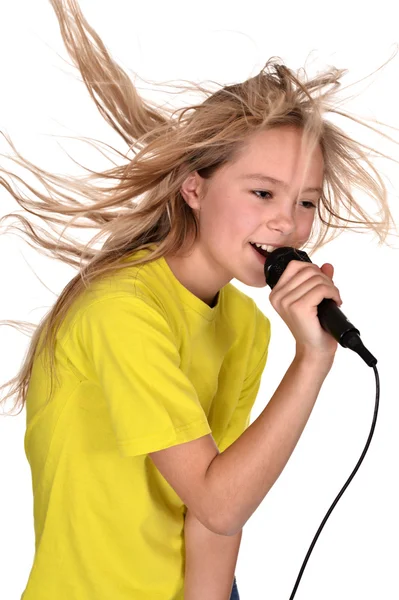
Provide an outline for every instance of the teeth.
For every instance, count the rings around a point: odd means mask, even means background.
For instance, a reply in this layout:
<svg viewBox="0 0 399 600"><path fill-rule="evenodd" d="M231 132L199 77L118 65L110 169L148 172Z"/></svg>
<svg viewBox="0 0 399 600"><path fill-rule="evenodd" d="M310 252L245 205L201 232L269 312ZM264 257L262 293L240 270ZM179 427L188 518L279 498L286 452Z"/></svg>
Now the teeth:
<svg viewBox="0 0 399 600"><path fill-rule="evenodd" d="M275 248L274 246L270 246L270 245L254 243L254 245L261 248L265 251L269 253L273 252Z"/></svg>

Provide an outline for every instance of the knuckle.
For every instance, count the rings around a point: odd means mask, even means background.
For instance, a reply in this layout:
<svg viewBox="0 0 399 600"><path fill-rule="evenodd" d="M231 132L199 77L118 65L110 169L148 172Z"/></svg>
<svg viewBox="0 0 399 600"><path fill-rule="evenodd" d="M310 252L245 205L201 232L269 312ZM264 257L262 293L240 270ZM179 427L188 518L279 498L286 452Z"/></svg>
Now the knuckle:
<svg viewBox="0 0 399 600"><path fill-rule="evenodd" d="M327 292L327 293L332 291L332 286L330 285L326 282L322 282L317 286L315 286L320 288L320 291Z"/></svg>
<svg viewBox="0 0 399 600"><path fill-rule="evenodd" d="M310 263L306 261L292 260L291 262L296 264L297 269L318 269L317 265L313 264L315 263Z"/></svg>
<svg viewBox="0 0 399 600"><path fill-rule="evenodd" d="M283 272L279 280L279 283L284 284L294 277L296 275L301 272L309 275L318 269L317 265L313 265L315 264L296 260L291 260L286 267Z"/></svg>
<svg viewBox="0 0 399 600"><path fill-rule="evenodd" d="M299 311L302 311L305 306L306 308L306 297L302 297L293 301L290 305L290 309L293 314L295 314Z"/></svg>
<svg viewBox="0 0 399 600"><path fill-rule="evenodd" d="M312 264L310 263L309 263L293 259L288 264L285 269L285 272L289 270L289 272L297 272L302 269L307 267L308 266Z"/></svg>

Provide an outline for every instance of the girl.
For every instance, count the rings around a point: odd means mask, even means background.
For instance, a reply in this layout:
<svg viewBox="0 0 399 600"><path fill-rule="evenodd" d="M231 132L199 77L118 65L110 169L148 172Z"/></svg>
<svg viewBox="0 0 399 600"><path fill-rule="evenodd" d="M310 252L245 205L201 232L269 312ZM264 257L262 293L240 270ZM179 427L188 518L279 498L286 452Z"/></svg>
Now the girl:
<svg viewBox="0 0 399 600"><path fill-rule="evenodd" d="M99 110L135 155L107 171L76 179L57 177L24 160L11 145L22 163L46 185L48 196L30 186L37 199L22 197L4 178L1 182L21 206L52 224L98 227L100 232L86 245L62 235L57 239L17 214L31 241L79 270L34 332L26 359L10 390L22 410L26 402L25 450L31 468L34 499L35 557L22 600L201 600L239 599L234 575L243 527L278 478L299 440L334 358L338 343L319 326L316 306L326 297L341 303L340 293L332 281L333 266L291 262L270 295L271 304L289 327L296 341L296 355L271 400L251 426L250 417L267 359L271 323L251 299L230 283L233 278L253 287L265 287L264 255L276 246L305 247L318 228L315 250L334 238L332 231L350 223L363 224L385 241L392 223L384 185L362 147L325 118L336 110L332 100L344 71L331 69L309 81L272 59L256 77L213 93L196 86L207 97L201 104L174 111L145 102L84 18L75 0L52 0L64 42ZM371 221L351 191L357 186L377 201L382 221ZM341 216L344 206L359 214L352 221ZM72 196L71 190L83 196L83 203Z"/></svg>

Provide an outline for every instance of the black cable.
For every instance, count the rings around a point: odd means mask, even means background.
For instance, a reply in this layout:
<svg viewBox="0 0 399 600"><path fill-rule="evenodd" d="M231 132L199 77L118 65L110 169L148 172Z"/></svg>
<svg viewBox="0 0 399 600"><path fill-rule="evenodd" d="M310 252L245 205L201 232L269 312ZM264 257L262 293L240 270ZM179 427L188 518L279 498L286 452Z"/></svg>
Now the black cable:
<svg viewBox="0 0 399 600"><path fill-rule="evenodd" d="M305 568L311 553L322 530L328 518L351 481L355 475L363 460L366 454L373 436L378 413L380 390L379 377L377 369L375 365L371 365L374 371L376 380L376 397L374 415L370 433L367 440L365 447L359 460L350 476L337 496L323 520L310 546L301 568L289 600L294 598Z"/></svg>

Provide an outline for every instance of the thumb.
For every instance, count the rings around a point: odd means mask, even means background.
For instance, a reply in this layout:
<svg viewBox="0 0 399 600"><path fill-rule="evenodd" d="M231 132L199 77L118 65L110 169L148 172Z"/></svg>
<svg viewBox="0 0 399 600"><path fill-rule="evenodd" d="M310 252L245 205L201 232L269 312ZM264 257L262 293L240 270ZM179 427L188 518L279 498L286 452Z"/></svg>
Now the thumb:
<svg viewBox="0 0 399 600"><path fill-rule="evenodd" d="M334 267L330 263L326 263L322 265L321 270L321 271L331 279L333 278L334 272Z"/></svg>

